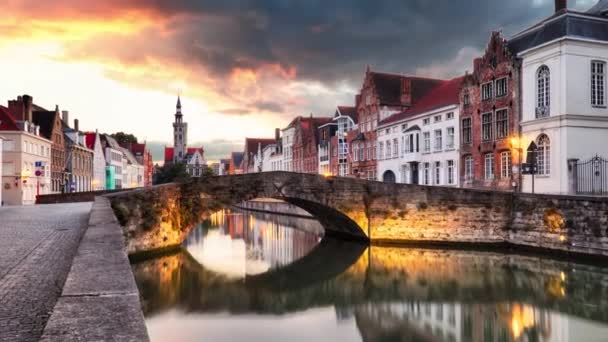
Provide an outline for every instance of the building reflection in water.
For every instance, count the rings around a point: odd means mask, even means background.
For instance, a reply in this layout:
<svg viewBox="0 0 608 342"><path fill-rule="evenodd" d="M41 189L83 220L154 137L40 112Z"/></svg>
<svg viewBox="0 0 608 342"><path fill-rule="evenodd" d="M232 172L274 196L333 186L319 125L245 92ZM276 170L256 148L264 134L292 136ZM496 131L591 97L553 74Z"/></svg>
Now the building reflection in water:
<svg viewBox="0 0 608 342"><path fill-rule="evenodd" d="M608 269L532 256L484 252L413 248L367 247L326 239L319 243L319 236L288 227L306 227L317 222L288 217L225 211L215 215L191 233L182 252L134 264L133 269L140 292L150 337L158 341L286 341L416 341L529 342L608 341Z"/></svg>
<svg viewBox="0 0 608 342"><path fill-rule="evenodd" d="M283 216L279 217L238 210L224 210L214 214L206 221L196 227L184 243L185 249L203 266L210 270L218 272L234 278L243 278L248 275L260 274L289 264L307 255L321 240L321 236L308 232L323 231L319 223L315 220ZM310 226L319 226L314 229Z"/></svg>

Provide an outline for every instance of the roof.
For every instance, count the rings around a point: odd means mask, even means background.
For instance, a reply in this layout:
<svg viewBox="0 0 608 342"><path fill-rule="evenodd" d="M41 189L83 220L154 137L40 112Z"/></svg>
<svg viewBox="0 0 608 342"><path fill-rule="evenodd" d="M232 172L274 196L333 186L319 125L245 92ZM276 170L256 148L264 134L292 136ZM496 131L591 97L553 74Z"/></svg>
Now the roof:
<svg viewBox="0 0 608 342"><path fill-rule="evenodd" d="M96 133L90 132L85 132L84 135L85 139L84 139L86 147L90 149L94 149L95 147Z"/></svg>
<svg viewBox="0 0 608 342"><path fill-rule="evenodd" d="M400 113L391 116L380 122L379 125L385 125L403 120L410 117L437 109L459 103L459 96L464 76L460 76L451 80L444 81L430 91L410 108Z"/></svg>
<svg viewBox="0 0 608 342"><path fill-rule="evenodd" d="M118 150L121 150L121 147L115 139L109 135L105 134L104 136L110 148Z"/></svg>
<svg viewBox="0 0 608 342"><path fill-rule="evenodd" d="M121 147L120 148L126 158L130 164L139 165L140 165L139 163L131 152L127 148Z"/></svg>
<svg viewBox="0 0 608 342"><path fill-rule="evenodd" d="M376 72L370 72L371 77L375 88L376 93L379 99L380 105L401 105L402 86L404 80L410 80L411 84L411 98L414 100L422 96L443 80L427 78L407 76L401 75Z"/></svg>
<svg viewBox="0 0 608 342"><path fill-rule="evenodd" d="M358 120L358 116L357 114L356 107L346 106L338 106L338 110L341 115L350 117L353 121L356 124Z"/></svg>
<svg viewBox="0 0 608 342"><path fill-rule="evenodd" d="M249 153L254 152L252 153L256 153L258 149L258 145L261 144L262 149L268 145L276 143L276 139L260 138L246 138L245 141L245 151Z"/></svg>
<svg viewBox="0 0 608 342"><path fill-rule="evenodd" d="M138 154L144 155L146 147L146 144L140 143L131 143L129 148L131 152L137 155Z"/></svg>
<svg viewBox="0 0 608 342"><path fill-rule="evenodd" d="M585 13L569 10L562 10L519 33L511 38L508 44L511 51L516 54L554 40L565 37L574 37L604 41L608 41L608 22L605 18L590 12ZM597 4L598 7L592 11L598 11L608 5L606 0Z"/></svg>
<svg viewBox="0 0 608 342"><path fill-rule="evenodd" d="M14 118L7 108L2 106L0 106L0 130L14 131L19 130L19 128Z"/></svg>
<svg viewBox="0 0 608 342"><path fill-rule="evenodd" d="M172 161L174 157L174 147L167 147L166 145L164 154L165 158L164 161ZM204 148L200 147L202 148L187 148L186 155L188 154L192 154L196 152L199 152L204 158Z"/></svg>
<svg viewBox="0 0 608 342"><path fill-rule="evenodd" d="M47 139L52 140L52 134L54 123L56 112L54 111L34 111L32 115L33 120L34 124L38 125L40 128L40 134Z"/></svg>
<svg viewBox="0 0 608 342"><path fill-rule="evenodd" d="M234 164L235 168L241 167L240 166L241 164L243 159L244 153L242 152L232 152L231 157L231 162Z"/></svg>

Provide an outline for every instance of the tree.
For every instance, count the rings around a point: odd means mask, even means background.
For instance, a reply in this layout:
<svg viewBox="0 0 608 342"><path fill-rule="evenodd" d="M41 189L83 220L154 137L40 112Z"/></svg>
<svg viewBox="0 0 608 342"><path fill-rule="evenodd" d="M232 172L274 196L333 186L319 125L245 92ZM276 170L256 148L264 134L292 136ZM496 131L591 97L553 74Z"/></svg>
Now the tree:
<svg viewBox="0 0 608 342"><path fill-rule="evenodd" d="M170 163L158 168L154 176L154 184L163 184L175 182L179 182L182 183L188 181L190 177L186 170L186 166L182 163L175 163L177 164Z"/></svg>
<svg viewBox="0 0 608 342"><path fill-rule="evenodd" d="M129 143L136 144L138 143L137 137L136 137L132 134L130 134L122 132L119 132L109 135L114 138L120 145L129 144Z"/></svg>

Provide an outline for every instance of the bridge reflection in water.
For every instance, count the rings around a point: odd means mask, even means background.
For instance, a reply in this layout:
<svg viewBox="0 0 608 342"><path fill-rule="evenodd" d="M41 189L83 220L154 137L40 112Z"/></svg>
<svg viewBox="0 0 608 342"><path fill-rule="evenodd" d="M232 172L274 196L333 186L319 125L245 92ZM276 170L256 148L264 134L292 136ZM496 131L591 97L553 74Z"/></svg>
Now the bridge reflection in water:
<svg viewBox="0 0 608 342"><path fill-rule="evenodd" d="M140 290L150 336L157 341L239 341L539 341L605 341L608 335L608 269L532 256L473 251L408 248L370 247L325 239L305 231L315 231L315 221L297 218L238 211L222 211L193 231L181 252L133 264L133 269Z"/></svg>

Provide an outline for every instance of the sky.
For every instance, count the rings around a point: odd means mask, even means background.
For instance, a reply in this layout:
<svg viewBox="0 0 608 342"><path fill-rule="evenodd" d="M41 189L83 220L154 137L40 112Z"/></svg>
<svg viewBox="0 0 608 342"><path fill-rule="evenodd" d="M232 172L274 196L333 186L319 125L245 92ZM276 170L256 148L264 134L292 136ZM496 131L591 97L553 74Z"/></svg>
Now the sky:
<svg viewBox="0 0 608 342"><path fill-rule="evenodd" d="M189 145L204 145L207 158L212 160L242 149L244 137L273 137L274 128L282 128L298 115L332 116L337 105L353 105L367 65L377 71L445 78L457 76L472 68L472 59L481 54L492 30L501 30L507 38L553 12L554 0L333 0L241 0L108 0L104 1L62 0L0 0L0 105L25 93L33 96L35 103L47 109L58 108L70 111L70 119L79 118L81 130L97 130L107 133L122 131L134 134L151 145L156 160L162 159L162 146L172 143L172 126L177 94L181 94L184 117L189 126ZM578 10L589 9L597 0L569 0L569 7Z"/></svg>

